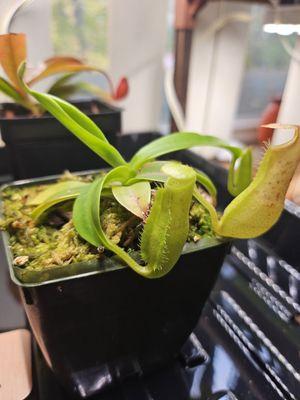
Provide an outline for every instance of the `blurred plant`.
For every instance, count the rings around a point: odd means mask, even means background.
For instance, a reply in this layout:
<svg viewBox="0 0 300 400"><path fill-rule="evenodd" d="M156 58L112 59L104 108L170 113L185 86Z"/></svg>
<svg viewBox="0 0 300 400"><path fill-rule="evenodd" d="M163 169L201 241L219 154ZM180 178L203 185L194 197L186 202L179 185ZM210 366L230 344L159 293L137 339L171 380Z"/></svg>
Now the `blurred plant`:
<svg viewBox="0 0 300 400"><path fill-rule="evenodd" d="M30 76L25 78L26 84L31 87L38 82L50 76L60 74L59 78L54 82L48 90L48 93L65 99L79 91L87 91L107 101L115 100L119 100L125 97L128 92L128 83L126 78L122 78L115 89L108 74L104 71L98 68L86 64L81 60L73 57L63 56L55 56L44 61L41 67L31 72ZM0 64L6 75L7 79L0 77L0 91L22 106L27 109L32 113L38 115L43 112L43 108L33 100L20 83L17 72L20 64L27 59L26 42L26 35L21 33L17 34L10 33L8 34L0 35ZM107 92L95 85L86 82L76 81L70 81L74 76L84 71L99 73L105 77L109 86L109 91Z"/></svg>
<svg viewBox="0 0 300 400"><path fill-rule="evenodd" d="M287 188L300 159L300 140L298 127L291 126L295 129L294 138L288 143L272 148L267 149L254 180L251 176L252 166L251 150L231 146L216 137L185 132L172 134L156 140L141 148L129 162L125 161L120 153L109 143L101 130L84 114L67 102L52 95L39 93L30 89L23 84L22 88L32 96L49 112L85 144L108 163L113 168L90 183L70 181L54 184L34 198L30 205L37 205L33 212L33 217L37 222L48 211L57 205L68 200L74 200L73 213L73 223L80 236L95 247L102 246L116 254L136 272L147 278L159 278L171 270L180 256L188 235L189 215L192 199L200 203L209 213L213 230L217 237L249 238L258 236L266 232L278 219L282 211ZM216 188L208 176L193 168L174 161L155 161L156 157L196 146L211 146L223 148L231 153L232 159L229 171L228 186L230 193L237 197L228 205L220 219L214 206L216 197ZM140 253L144 264L139 264L122 248L112 242L106 235L102 227L100 214L102 198L111 195L124 207L140 219L144 226L140 242ZM24 63L19 71L20 83L26 69ZM211 196L211 203L203 193L203 189ZM152 206L151 194L153 186L155 194Z"/></svg>

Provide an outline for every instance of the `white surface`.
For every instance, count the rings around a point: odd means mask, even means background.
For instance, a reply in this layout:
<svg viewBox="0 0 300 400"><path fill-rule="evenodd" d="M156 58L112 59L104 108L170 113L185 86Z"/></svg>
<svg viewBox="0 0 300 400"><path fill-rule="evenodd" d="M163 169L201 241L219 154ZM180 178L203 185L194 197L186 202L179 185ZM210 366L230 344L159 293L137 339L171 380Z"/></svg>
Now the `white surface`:
<svg viewBox="0 0 300 400"><path fill-rule="evenodd" d="M300 99L300 62L296 60L292 60L290 64L289 70L281 105L279 114L277 122L287 124L293 124L300 125L300 113L299 109ZM292 137L292 133L285 130L277 130L274 135L273 140L273 144L279 144L287 141ZM297 42L295 48L295 52L300 53L300 38L297 38Z"/></svg>
<svg viewBox="0 0 300 400"><path fill-rule="evenodd" d="M165 49L167 32L167 0L154 0L150 1L132 0L109 0L109 48L110 70L114 79L118 79L122 75L129 77L130 93L127 99L119 105L124 106L123 122L123 131L136 131L157 129L162 101L163 67L162 63Z"/></svg>
<svg viewBox="0 0 300 400"><path fill-rule="evenodd" d="M31 336L28 330L20 329L22 330L17 330L0 334L0 399L7 400L23 400L29 395L32 389L31 355Z"/></svg>
<svg viewBox="0 0 300 400"><path fill-rule="evenodd" d="M216 18L224 17L237 12L250 12L250 6L239 3L221 2L208 4L198 16L196 28L194 32L188 91L186 124L189 130L215 135L225 139L230 138L238 100L241 81L243 75L245 58L247 47L247 38L249 23L233 21L227 24L215 34L205 35Z"/></svg>

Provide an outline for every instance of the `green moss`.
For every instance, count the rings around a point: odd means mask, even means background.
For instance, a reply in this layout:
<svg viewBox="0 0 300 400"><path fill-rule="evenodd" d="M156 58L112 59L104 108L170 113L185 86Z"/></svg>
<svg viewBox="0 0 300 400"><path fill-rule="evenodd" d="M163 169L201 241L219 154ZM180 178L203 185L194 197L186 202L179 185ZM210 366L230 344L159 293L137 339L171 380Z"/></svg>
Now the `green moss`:
<svg viewBox="0 0 300 400"><path fill-rule="evenodd" d="M4 217L0 224L1 229L7 230L10 235L9 242L14 259L14 265L29 270L40 270L51 267L60 266L66 266L71 264L101 259L105 252L103 247L97 249L80 238L75 229L72 220L72 202L68 202L57 208L49 214L42 224L36 225L31 217L31 213L34 207L28 205L29 201L37 195L40 191L45 189L47 184L27 187L9 187L3 191L3 205L2 210ZM102 200L101 211L101 222L106 235L115 243L131 251L137 249L138 238L142 228L142 222L125 209L112 198L106 198ZM213 237L209 215L200 204L195 203L191 205L190 216L190 229L188 241L198 242L202 237ZM92 181L92 177L77 178L70 174L64 174L60 180L74 179Z"/></svg>
<svg viewBox="0 0 300 400"><path fill-rule="evenodd" d="M214 235L211 224L209 213L205 210L201 204L197 203L193 203L190 210L190 228L189 230L188 241L198 242L202 237L213 237Z"/></svg>

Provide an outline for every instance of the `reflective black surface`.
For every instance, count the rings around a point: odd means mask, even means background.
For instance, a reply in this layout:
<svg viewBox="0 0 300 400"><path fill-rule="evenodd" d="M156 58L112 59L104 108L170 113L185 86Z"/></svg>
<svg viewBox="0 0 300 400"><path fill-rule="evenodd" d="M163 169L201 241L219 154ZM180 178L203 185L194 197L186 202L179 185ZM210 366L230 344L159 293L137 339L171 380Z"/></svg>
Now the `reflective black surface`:
<svg viewBox="0 0 300 400"><path fill-rule="evenodd" d="M127 381L117 388L109 391L100 396L93 397L93 399L106 400L188 400L232 400L236 399L251 400L269 400L290 399L294 397L287 397L283 389L273 380L259 361L244 344L242 339L230 326L222 314L210 302L207 306L196 331L195 337L204 355L205 361L193 367L188 367L180 360L167 367L145 377L138 377ZM37 398L45 400L56 399L70 399L57 384L52 374L45 365L41 356L37 352L36 357L36 371L39 384Z"/></svg>

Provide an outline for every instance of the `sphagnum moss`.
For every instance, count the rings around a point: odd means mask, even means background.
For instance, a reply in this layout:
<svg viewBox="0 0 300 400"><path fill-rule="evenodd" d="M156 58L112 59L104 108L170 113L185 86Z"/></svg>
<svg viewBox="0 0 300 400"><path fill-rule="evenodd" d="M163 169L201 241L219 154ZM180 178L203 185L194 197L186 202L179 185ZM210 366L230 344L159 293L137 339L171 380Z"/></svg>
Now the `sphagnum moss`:
<svg viewBox="0 0 300 400"><path fill-rule="evenodd" d="M53 266L66 266L71 264L99 259L104 256L104 247L96 248L80 238L72 223L72 202L67 202L53 212L48 214L41 224L36 224L31 215L35 206L28 204L38 193L45 189L48 185L37 185L19 188L15 187L9 187L3 191L3 219L1 223L1 228L7 230L10 234L9 243L13 256L15 266L35 270L39 270ZM143 226L141 220L130 213L113 198L106 198L101 205L101 222L106 235L115 243L130 251L137 249L138 239ZM188 242L198 242L201 238L214 236L212 231L209 214L199 203L192 203L190 211L190 228L188 238ZM92 181L93 177L89 176L81 177L66 172L59 181L74 180Z"/></svg>

